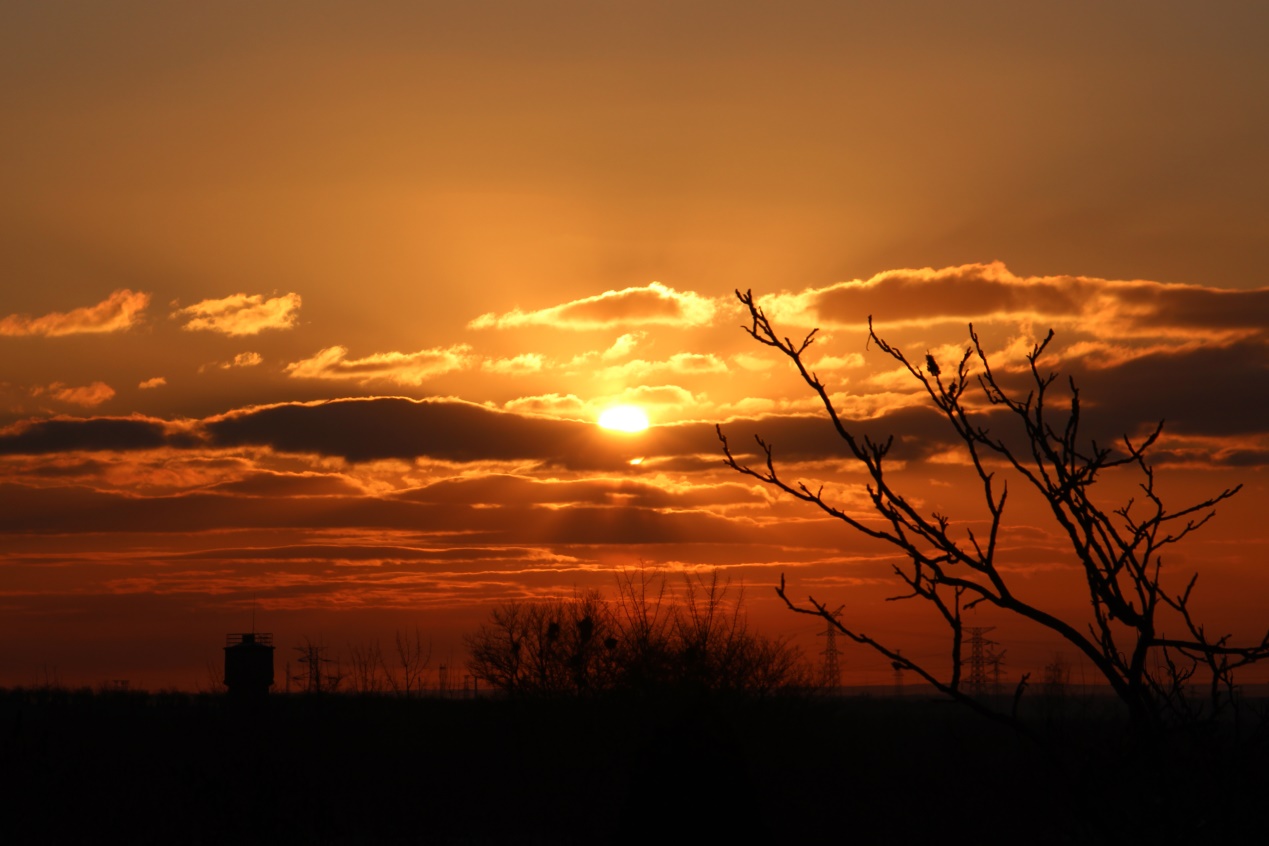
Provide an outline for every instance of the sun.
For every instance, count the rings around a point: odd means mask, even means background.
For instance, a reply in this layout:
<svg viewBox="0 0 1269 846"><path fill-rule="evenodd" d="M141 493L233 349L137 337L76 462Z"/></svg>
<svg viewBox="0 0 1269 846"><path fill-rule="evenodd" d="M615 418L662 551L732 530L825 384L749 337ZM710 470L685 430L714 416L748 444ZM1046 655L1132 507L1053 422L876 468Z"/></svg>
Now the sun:
<svg viewBox="0 0 1269 846"><path fill-rule="evenodd" d="M620 405L611 407L602 412L598 419L598 425L603 428L617 431L633 433L645 430L649 427L649 421L645 412L640 407L629 405Z"/></svg>

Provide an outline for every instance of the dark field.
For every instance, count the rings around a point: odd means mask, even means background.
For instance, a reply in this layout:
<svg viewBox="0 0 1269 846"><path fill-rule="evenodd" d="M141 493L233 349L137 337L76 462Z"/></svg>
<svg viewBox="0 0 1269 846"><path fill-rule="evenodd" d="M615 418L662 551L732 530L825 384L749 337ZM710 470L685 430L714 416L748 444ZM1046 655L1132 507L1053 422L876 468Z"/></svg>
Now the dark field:
<svg viewBox="0 0 1269 846"><path fill-rule="evenodd" d="M1269 741L1256 703L1247 703L1242 724L1224 723L1149 744L1130 742L1113 718L1074 700L1035 718L1047 739L1043 748L952 704L924 699L627 699L551 702L278 696L251 712L212 695L0 690L0 754L3 804L0 843L631 843L752 841L780 843L927 843L939 838L981 843L1210 843L1247 838L1265 827L1258 805L1268 786Z"/></svg>

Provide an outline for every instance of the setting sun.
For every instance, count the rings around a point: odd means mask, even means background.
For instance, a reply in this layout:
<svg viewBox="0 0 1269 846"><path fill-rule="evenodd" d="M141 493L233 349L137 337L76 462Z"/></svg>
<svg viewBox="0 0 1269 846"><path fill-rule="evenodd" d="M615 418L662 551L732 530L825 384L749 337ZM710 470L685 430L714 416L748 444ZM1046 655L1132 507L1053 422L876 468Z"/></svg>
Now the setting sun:
<svg viewBox="0 0 1269 846"><path fill-rule="evenodd" d="M598 424L603 428L625 432L639 432L648 428L649 421L645 412L637 406L623 405L609 408L599 415Z"/></svg>

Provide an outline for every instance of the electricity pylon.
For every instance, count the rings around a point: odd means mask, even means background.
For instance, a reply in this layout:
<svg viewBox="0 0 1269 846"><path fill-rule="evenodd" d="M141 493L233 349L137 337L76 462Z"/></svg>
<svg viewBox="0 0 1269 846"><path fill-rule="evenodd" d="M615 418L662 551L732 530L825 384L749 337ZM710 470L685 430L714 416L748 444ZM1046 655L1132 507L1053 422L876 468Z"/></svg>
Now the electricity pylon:
<svg viewBox="0 0 1269 846"><path fill-rule="evenodd" d="M839 656L840 652L835 641L839 631L831 620L826 620L826 630L818 635L826 638L826 645L820 654L823 659L821 667L821 685L825 690L835 691L841 686ZM833 618L839 617L845 606L841 605L829 615Z"/></svg>
<svg viewBox="0 0 1269 846"><path fill-rule="evenodd" d="M964 631L969 635L970 656L968 673L964 680L966 691L971 694L980 695L987 692L988 682L986 669L988 661L986 653L987 645L997 645L984 637L987 632L992 631L995 627L965 627Z"/></svg>

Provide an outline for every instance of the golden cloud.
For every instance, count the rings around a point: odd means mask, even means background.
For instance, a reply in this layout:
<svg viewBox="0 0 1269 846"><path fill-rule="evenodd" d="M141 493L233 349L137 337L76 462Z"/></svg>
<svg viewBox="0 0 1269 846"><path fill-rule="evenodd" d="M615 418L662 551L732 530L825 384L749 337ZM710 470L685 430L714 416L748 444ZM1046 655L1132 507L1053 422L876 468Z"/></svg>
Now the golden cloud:
<svg viewBox="0 0 1269 846"><path fill-rule="evenodd" d="M472 320L467 326L472 329L507 328L530 325L539 325L578 330L595 330L628 325L657 325L683 327L707 325L712 321L716 308L715 301L692 292L679 292L656 281L648 285L613 291L536 311L527 312L517 309L499 315L491 312ZM618 340L618 344L632 349L636 339L628 335Z"/></svg>
<svg viewBox="0 0 1269 846"><path fill-rule="evenodd" d="M604 378L618 378L643 377L660 373L689 374L712 374L729 372L726 363L716 355L712 354L678 353L663 361L649 361L638 359L606 368L599 374Z"/></svg>
<svg viewBox="0 0 1269 846"><path fill-rule="evenodd" d="M108 384L98 381L85 386L71 387L59 382L52 383L46 387L37 387L31 391L33 396L46 395L61 402L88 407L94 407L110 400L115 396L115 392Z"/></svg>
<svg viewBox="0 0 1269 846"><path fill-rule="evenodd" d="M256 366L262 363L263 359L259 353L249 351L243 353L237 354L231 362L229 362L229 366L236 367L249 367Z"/></svg>
<svg viewBox="0 0 1269 846"><path fill-rule="evenodd" d="M677 408L687 408L701 401L700 397L681 387L673 385L662 385L660 386L639 386L623 392L615 399L622 402L632 403L642 405L652 405L669 406Z"/></svg>
<svg viewBox="0 0 1269 846"><path fill-rule="evenodd" d="M748 353L740 353L731 356L731 361L743 370L758 372L770 370L777 363L775 358L771 355Z"/></svg>
<svg viewBox="0 0 1269 846"><path fill-rule="evenodd" d="M627 356L646 336L646 332L640 331L639 332L623 334L606 350L600 355L604 360L612 360Z"/></svg>
<svg viewBox="0 0 1269 846"><path fill-rule="evenodd" d="M644 330L621 335L611 346L604 350L591 350L576 355L563 366L569 368L586 367L592 367L597 360L608 361L615 361L626 357L640 344L647 334Z"/></svg>
<svg viewBox="0 0 1269 846"><path fill-rule="evenodd" d="M627 404L649 407L671 408L680 410L692 408L703 400L703 396L698 396L687 390L673 385L641 386L628 389L616 394L605 395L584 400L576 395L555 393L522 397L505 402L502 406L505 411L575 420L595 420L606 409L616 404Z"/></svg>
<svg viewBox="0 0 1269 846"><path fill-rule="evenodd" d="M808 327L856 326L867 323L869 317L886 326L919 326L989 320L1002 320L1072 326L1088 332L1137 337L1188 336L1200 330L1222 343L1260 333L1269 322L1269 288L1236 290L1138 280L1113 280L1081 276L1015 276L1000 262L941 268L905 269L882 272L870 278L759 298L761 307L780 325Z"/></svg>
<svg viewBox="0 0 1269 846"><path fill-rule="evenodd" d="M503 406L505 410L518 413L565 417L581 419L591 415L590 405L575 395L571 394L564 395L556 393L524 397L508 401Z"/></svg>
<svg viewBox="0 0 1269 846"><path fill-rule="evenodd" d="M212 362L199 366L199 373L215 368L226 370L257 366L263 363L263 358L258 352L248 351L235 355L230 361Z"/></svg>
<svg viewBox="0 0 1269 846"><path fill-rule="evenodd" d="M825 355L815 360L811 365L811 369L817 371L834 371L844 369L851 369L862 368L865 364L865 358L860 353L850 353L843 356Z"/></svg>
<svg viewBox="0 0 1269 846"><path fill-rule="evenodd" d="M523 354L510 358L487 360L482 362L481 369L487 372L505 375L522 375L541 371L543 367L543 357L539 354Z"/></svg>
<svg viewBox="0 0 1269 846"><path fill-rule="evenodd" d="M105 300L95 305L76 309L66 312L54 312L35 318L25 315L12 314L0 320L0 335L11 336L26 336L30 335L51 337L78 334L105 333L127 330L137 323L150 300L150 294L122 289L114 292Z"/></svg>
<svg viewBox="0 0 1269 846"><path fill-rule="evenodd" d="M188 318L182 328L193 331L198 330L213 331L232 336L240 336L257 334L266 329L289 329L297 322L301 299L298 294L292 293L267 299L260 295L249 295L239 293L220 299L208 299L174 312L173 317Z"/></svg>
<svg viewBox="0 0 1269 846"><path fill-rule="evenodd" d="M348 359L348 349L342 346L334 346L322 350L310 358L288 364L285 369L288 375L294 378L337 380L354 380L363 384L380 380L403 385L419 385L430 378L470 367L473 360L470 346L462 344L443 348L436 348L410 353L393 352L377 353L360 359Z"/></svg>
<svg viewBox="0 0 1269 846"><path fill-rule="evenodd" d="M151 389L163 386L167 384L165 377L155 377L141 382L138 386L139 389Z"/></svg>

